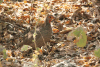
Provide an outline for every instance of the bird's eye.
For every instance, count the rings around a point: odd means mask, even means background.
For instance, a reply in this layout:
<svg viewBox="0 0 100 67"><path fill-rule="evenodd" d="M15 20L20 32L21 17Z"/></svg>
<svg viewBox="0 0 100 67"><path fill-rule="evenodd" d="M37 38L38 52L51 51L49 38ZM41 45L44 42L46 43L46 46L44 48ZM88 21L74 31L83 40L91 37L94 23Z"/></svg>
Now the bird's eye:
<svg viewBox="0 0 100 67"><path fill-rule="evenodd" d="M48 18L53 18L51 16Z"/></svg>

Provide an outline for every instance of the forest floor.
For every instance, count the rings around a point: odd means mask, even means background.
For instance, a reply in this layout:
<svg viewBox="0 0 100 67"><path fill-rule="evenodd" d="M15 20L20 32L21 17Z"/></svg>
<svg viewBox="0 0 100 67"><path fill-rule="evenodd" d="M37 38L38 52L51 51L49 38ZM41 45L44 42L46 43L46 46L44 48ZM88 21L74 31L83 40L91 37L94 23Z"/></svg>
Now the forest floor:
<svg viewBox="0 0 100 67"><path fill-rule="evenodd" d="M4 2L0 4L0 67L100 67L100 58L99 60L100 54L100 50L96 55L95 51L100 48L100 6L100 2L83 0L75 1L57 0L47 1L39 1L29 2L31 1L15 2L10 1L8 2ZM55 21L51 23L52 29L52 33L53 31L50 41L47 45L44 46L40 49L39 47L37 50L33 50L29 45L27 49L24 45L24 47L18 47L17 43L18 43L23 40L23 36L26 36L29 31L29 27L31 30L36 24L38 21L38 24L42 24L44 21L48 13L54 16L55 17ZM68 34L79 27L81 27L84 31L87 37L85 41L87 42L81 41L80 45L77 45L81 38L77 39L72 35L68 36ZM82 45L85 43L86 44L85 46ZM78 46L82 46L84 47L80 47Z"/></svg>

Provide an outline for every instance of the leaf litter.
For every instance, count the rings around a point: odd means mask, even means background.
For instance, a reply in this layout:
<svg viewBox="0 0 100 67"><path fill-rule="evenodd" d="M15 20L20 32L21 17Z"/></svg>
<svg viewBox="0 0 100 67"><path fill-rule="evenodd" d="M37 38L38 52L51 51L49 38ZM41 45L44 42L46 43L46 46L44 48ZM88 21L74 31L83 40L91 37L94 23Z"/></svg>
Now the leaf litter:
<svg viewBox="0 0 100 67"><path fill-rule="evenodd" d="M1 67L11 67L9 66L16 67L34 66L39 67L51 67L64 66L62 67L72 66L81 67L81 66L85 67L89 67L93 66L98 67L100 66L100 60L98 57L100 56L98 53L99 50L96 50L100 47L99 44L100 46L99 40L100 42L100 29L99 31L100 25L100 9L99 11L100 6L100 2L97 0L96 1L92 0L93 1L87 0L83 0L79 1L75 0L63 0L65 1L59 0L53 0L51 1L47 0L46 2L44 1L33 1L35 2L27 1L17 2L13 2L9 0L8 2L6 1L0 4L0 45L5 46L6 50L6 54L4 49L4 59L3 58L3 54L1 51L0 53L0 63ZM53 35L52 35L50 43L49 43L45 46L42 47L40 51L40 49L36 50L28 49L27 50L27 51L21 51L22 48L18 46L17 44L23 41L24 38L27 37L27 33L35 27L37 20L38 22L39 26L42 24L45 18L48 13L49 13L55 16L56 17L55 21L51 23L53 31ZM74 30L79 27L79 25L81 29L77 30L79 31L78 33L75 31ZM74 34L69 36L68 34L73 31ZM26 50L24 47L23 50ZM39 18L40 20L39 22L38 20ZM87 35L87 39L86 41L86 37ZM3 60L5 59L6 57L6 60ZM75 35L76 37L73 36ZM40 53L38 52L41 51ZM83 31L84 29L84 33ZM7 57L6 56L7 53Z"/></svg>

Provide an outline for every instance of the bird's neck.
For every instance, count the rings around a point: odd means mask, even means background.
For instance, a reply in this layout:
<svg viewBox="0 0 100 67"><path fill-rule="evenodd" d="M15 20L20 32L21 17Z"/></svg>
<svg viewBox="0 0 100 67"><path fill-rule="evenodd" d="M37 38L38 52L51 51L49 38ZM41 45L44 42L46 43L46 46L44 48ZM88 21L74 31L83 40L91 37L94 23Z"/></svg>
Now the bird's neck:
<svg viewBox="0 0 100 67"><path fill-rule="evenodd" d="M46 18L45 25L44 27L48 28L51 27L50 22L52 21L50 21L47 19Z"/></svg>

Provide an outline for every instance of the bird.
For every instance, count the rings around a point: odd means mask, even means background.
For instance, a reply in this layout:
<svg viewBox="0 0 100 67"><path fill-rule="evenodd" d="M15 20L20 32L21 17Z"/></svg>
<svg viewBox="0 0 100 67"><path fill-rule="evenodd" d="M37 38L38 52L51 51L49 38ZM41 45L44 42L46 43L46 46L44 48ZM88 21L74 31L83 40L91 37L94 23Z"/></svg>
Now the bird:
<svg viewBox="0 0 100 67"><path fill-rule="evenodd" d="M52 32L51 21L55 20L54 19L54 17L55 16L51 15L48 14L45 21L43 25L42 25L38 28L36 28L36 33L35 42L37 47L41 47L45 45L46 43L50 41L51 36ZM34 40L33 33L34 35L35 30L31 30L27 35L29 36L27 37L23 40L24 41L20 43L19 46L20 47L23 45L28 45L32 47L34 49L36 49L35 46L34 42L31 41Z"/></svg>

